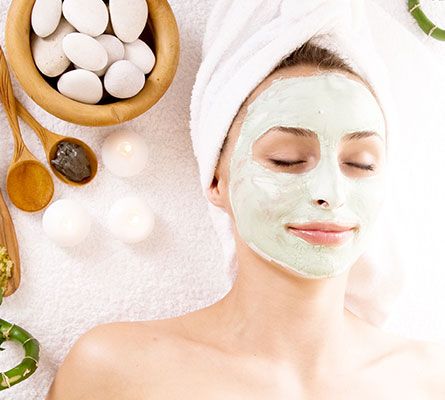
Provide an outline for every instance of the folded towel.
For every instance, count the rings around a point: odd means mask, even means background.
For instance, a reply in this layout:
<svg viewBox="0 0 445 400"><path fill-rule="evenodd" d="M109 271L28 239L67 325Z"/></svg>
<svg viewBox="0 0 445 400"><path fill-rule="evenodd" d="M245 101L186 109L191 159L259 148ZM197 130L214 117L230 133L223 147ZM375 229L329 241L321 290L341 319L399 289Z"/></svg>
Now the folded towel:
<svg viewBox="0 0 445 400"><path fill-rule="evenodd" d="M190 107L190 127L194 154L198 162L203 195L211 184L222 144L233 119L242 103L253 89L268 75L283 58L312 38L319 45L334 51L342 57L357 73L368 81L374 89L383 110L387 123L389 172L391 168L391 139L396 133L399 125L392 95L386 66L375 47L367 19L366 6L379 7L362 0L218 0L208 18L202 48L202 62L196 76ZM390 209L382 211L378 225L381 233L351 268L345 298L345 307L360 317L375 325L380 325L386 320L392 305L403 285L404 268L400 253L394 240ZM215 206L209 201L208 206L211 219L221 242L224 254L224 265L232 282L236 275L235 243L230 218L223 210Z"/></svg>

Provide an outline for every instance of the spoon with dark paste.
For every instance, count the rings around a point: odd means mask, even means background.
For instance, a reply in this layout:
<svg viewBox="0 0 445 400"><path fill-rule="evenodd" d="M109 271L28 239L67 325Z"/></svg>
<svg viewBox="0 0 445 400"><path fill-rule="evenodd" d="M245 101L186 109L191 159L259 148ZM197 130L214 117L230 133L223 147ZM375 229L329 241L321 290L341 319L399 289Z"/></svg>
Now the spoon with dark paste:
<svg viewBox="0 0 445 400"><path fill-rule="evenodd" d="M0 46L0 75L3 79L4 85L0 86L3 101L6 102L5 107L8 106L30 126L38 136L44 148L48 163L53 173L64 183L74 186L79 186L89 183L95 176L97 172L97 157L91 148L81 140L75 138L57 134L43 127L26 109L14 96L6 60ZM47 174L47 179L52 180L42 164L35 160L41 165L41 170ZM27 149L22 140L19 144L24 148L26 154ZM38 187L52 185L52 181ZM33 209L40 209L41 205L39 203L38 207L33 207ZM18 123L16 129L19 130ZM49 198L44 200L49 202Z"/></svg>
<svg viewBox="0 0 445 400"><path fill-rule="evenodd" d="M63 182L73 186L79 186L89 183L97 175L97 157L91 148L84 142L76 138L57 134L42 126L26 109L16 98L16 103L18 115L33 129L38 136L44 148L48 163L56 176Z"/></svg>

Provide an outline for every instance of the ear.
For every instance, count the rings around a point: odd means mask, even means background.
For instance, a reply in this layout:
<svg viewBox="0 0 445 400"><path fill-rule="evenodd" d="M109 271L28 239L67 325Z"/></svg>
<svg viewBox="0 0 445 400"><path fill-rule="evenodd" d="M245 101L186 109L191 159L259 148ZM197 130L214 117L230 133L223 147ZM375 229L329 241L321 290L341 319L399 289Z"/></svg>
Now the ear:
<svg viewBox="0 0 445 400"><path fill-rule="evenodd" d="M219 178L217 174L215 174L212 182L209 188L207 188L207 197L210 202L214 205L221 208L225 209L224 204L224 196L222 190L222 182Z"/></svg>

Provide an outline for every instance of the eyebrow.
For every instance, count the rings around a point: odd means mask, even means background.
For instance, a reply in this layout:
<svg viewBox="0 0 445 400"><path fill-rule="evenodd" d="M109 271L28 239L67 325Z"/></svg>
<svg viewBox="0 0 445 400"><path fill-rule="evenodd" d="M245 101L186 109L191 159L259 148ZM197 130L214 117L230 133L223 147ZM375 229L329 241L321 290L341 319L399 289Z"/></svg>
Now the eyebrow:
<svg viewBox="0 0 445 400"><path fill-rule="evenodd" d="M313 131L305 128L297 127L277 126L274 127L270 129L273 130L277 130L291 133L297 136L310 137L316 137L316 133Z"/></svg>
<svg viewBox="0 0 445 400"><path fill-rule="evenodd" d="M291 133L297 136L310 137L316 137L316 133L309 129L298 127L275 126L271 129L276 129L282 131ZM348 142L354 140L376 136L380 139L383 140L381 136L374 131L369 131L365 130L363 131L358 131L347 134L343 136L342 141Z"/></svg>
<svg viewBox="0 0 445 400"><path fill-rule="evenodd" d="M353 132L345 135L342 139L344 141L348 141L375 136L376 136L380 139L383 140L381 136L374 131L356 131L358 132Z"/></svg>

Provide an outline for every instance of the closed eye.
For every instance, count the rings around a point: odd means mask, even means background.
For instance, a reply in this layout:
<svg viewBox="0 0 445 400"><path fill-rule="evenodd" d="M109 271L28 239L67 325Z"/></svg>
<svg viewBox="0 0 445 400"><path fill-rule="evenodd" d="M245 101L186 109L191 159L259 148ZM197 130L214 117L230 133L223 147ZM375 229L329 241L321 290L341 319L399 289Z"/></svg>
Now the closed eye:
<svg viewBox="0 0 445 400"><path fill-rule="evenodd" d="M306 162L307 161L302 160L296 161L292 161L280 160L270 159L270 161L274 164L278 166L281 166L288 167Z"/></svg>
<svg viewBox="0 0 445 400"><path fill-rule="evenodd" d="M294 161L280 160L270 159L270 160L273 164L279 166L288 167L307 162L304 160ZM345 164L359 169L364 170L374 171L375 167L375 165L371 164L365 165L367 164L361 164L349 162L345 163Z"/></svg>
<svg viewBox="0 0 445 400"><path fill-rule="evenodd" d="M355 163L348 162L344 164L346 164L360 169L365 170L374 171L375 167L375 165L371 164L367 165Z"/></svg>

